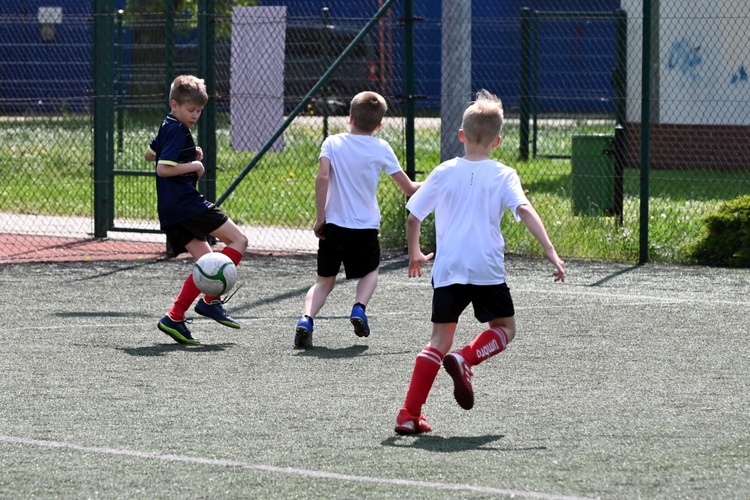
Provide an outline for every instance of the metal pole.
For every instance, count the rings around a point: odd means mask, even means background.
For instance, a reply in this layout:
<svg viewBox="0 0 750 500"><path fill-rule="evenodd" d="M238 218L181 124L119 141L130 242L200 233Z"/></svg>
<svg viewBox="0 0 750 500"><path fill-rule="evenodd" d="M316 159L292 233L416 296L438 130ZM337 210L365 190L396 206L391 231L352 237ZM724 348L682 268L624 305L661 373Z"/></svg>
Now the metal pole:
<svg viewBox="0 0 750 500"><path fill-rule="evenodd" d="M648 247L649 213L650 128L651 112L651 59L652 11L652 0L644 0L643 7L642 71L642 91L641 100L642 104L641 125L640 208L639 264L647 263L649 259Z"/></svg>
<svg viewBox="0 0 750 500"><path fill-rule="evenodd" d="M520 84L520 115L519 138L519 155L521 160L525 161L529 159L529 126L530 112L529 97L530 93L531 35L531 12L529 8L523 8L521 11L521 39Z"/></svg>
<svg viewBox="0 0 750 500"><path fill-rule="evenodd" d="M170 112L169 97L171 84L175 76L174 73L174 29L175 31L174 19L173 2L169 1L165 1L165 76L165 97L164 101L166 102L167 112Z"/></svg>
<svg viewBox="0 0 750 500"><path fill-rule="evenodd" d="M406 173L411 180L415 179L416 170L415 163L415 92L416 94L414 63L414 23L413 0L406 0L404 12L405 32L405 51L406 105L405 110L406 114L405 119L405 153Z"/></svg>
<svg viewBox="0 0 750 500"><path fill-rule="evenodd" d="M613 78L613 83L616 99L616 124L626 127L627 119L627 47L628 43L627 38L627 12L621 9L616 11L616 66Z"/></svg>
<svg viewBox="0 0 750 500"><path fill-rule="evenodd" d="M216 140L216 113L215 30L215 0L199 0L198 7L198 13L199 75L204 79L209 99L204 108L198 124L198 134L199 142L204 154L203 161L205 172L201 179L199 187L200 191L209 200L216 200L216 194L217 147Z"/></svg>
<svg viewBox="0 0 750 500"><path fill-rule="evenodd" d="M532 157L536 159L538 151L538 109L539 105L538 101L539 91L539 59L540 55L539 40L539 20L534 10L531 19L532 45L532 77L531 82L532 90L531 105L532 109L531 113L532 117Z"/></svg>
<svg viewBox="0 0 750 500"><path fill-rule="evenodd" d="M614 151L615 155L614 160L614 214L620 226L622 226L623 222L624 183L624 172L626 161L626 134L624 125L618 123L615 127L614 142Z"/></svg>
<svg viewBox="0 0 750 500"><path fill-rule="evenodd" d="M464 155L463 145L458 139L457 134L462 122L463 113L467 104L471 99L471 14L472 0L442 0L441 58L441 161Z"/></svg>
<svg viewBox="0 0 750 500"><path fill-rule="evenodd" d="M124 72L123 67L123 17L124 11L121 9L117 11L117 21L116 25L117 37L117 61L115 77L116 87L116 97L117 133L117 150L118 156L122 154L124 146L123 130L124 128L124 99L125 91L123 79Z"/></svg>
<svg viewBox="0 0 750 500"><path fill-rule="evenodd" d="M114 149L114 60L112 50L115 42L114 7L114 0L94 0L94 145L94 237L105 238L113 215L112 195L113 191Z"/></svg>
<svg viewBox="0 0 750 500"><path fill-rule="evenodd" d="M328 7L324 7L322 10L323 34L322 40L323 46L323 60L326 68L329 64L330 47L329 22L329 14L330 12ZM327 138L329 134L329 110L328 103L329 95L327 81L321 88L323 122L323 139Z"/></svg>

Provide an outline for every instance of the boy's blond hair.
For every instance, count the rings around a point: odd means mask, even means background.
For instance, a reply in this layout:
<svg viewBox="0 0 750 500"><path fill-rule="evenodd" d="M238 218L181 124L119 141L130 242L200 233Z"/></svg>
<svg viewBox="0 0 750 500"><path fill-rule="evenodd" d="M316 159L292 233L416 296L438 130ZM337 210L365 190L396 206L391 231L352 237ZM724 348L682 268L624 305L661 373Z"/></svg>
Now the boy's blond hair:
<svg viewBox="0 0 750 500"><path fill-rule="evenodd" d="M380 94L370 91L366 91L355 95L351 102L350 109L350 115L353 119L354 126L361 131L367 133L372 133L380 125L385 114L388 108L385 100Z"/></svg>
<svg viewBox="0 0 750 500"><path fill-rule="evenodd" d="M476 93L476 100L471 103L464 113L461 127L467 142L472 144L487 145L491 144L494 139L500 135L503 126L504 118L502 103L501 99L488 91L483 89Z"/></svg>
<svg viewBox="0 0 750 500"><path fill-rule="evenodd" d="M204 106L208 100L208 96L204 80L191 75L180 75L175 78L171 85L169 99L176 101L177 104L183 105L189 103Z"/></svg>

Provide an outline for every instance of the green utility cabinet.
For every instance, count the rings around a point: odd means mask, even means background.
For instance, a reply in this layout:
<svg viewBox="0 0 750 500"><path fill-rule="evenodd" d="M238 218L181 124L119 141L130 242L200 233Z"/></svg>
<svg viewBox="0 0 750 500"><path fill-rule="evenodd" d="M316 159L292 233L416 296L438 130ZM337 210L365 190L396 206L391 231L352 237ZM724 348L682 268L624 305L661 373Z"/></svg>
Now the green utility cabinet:
<svg viewBox="0 0 750 500"><path fill-rule="evenodd" d="M572 140L572 154L571 158L572 176L572 193L573 211L575 215L612 215L615 211L615 135L573 135Z"/></svg>

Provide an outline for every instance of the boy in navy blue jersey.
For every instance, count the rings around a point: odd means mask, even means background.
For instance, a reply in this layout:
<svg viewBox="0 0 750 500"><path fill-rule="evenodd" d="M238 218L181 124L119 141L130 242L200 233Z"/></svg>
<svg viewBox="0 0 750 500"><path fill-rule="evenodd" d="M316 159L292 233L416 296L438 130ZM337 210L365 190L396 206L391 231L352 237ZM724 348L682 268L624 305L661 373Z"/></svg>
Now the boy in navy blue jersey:
<svg viewBox="0 0 750 500"><path fill-rule="evenodd" d="M160 225L176 255L188 251L195 260L212 251L207 239L209 235L221 240L226 245L222 252L238 266L248 245L248 239L226 214L200 194L195 186L205 171L202 163L203 155L201 148L196 146L190 130L195 125L208 99L206 88L203 80L193 76L181 75L173 81L170 91L170 112L161 125L157 135L150 144L145 154L146 161L156 161L156 182ZM191 273L185 281L171 309L158 323L158 328L179 343L198 344L186 326L185 313L200 294ZM195 312L232 328L240 328L239 323L226 313L221 297L205 296L196 303Z"/></svg>

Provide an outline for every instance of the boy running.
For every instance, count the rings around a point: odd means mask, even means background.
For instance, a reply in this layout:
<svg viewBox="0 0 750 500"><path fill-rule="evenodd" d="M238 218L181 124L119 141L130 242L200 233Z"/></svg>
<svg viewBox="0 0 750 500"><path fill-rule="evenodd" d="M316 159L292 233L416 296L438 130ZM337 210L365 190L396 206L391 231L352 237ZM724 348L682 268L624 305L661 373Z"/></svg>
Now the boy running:
<svg viewBox="0 0 750 500"><path fill-rule="evenodd" d="M156 182L160 225L176 255L188 251L195 261L212 250L206 239L210 235L222 241L226 246L221 252L229 257L235 265L239 265L248 244L248 239L226 214L197 191L196 184L204 172L202 149L196 146L190 130L199 118L208 98L204 81L194 76L180 75L171 84L169 100L171 111L160 126L157 136L153 139L145 153L146 161L156 161ZM198 344L199 340L194 339L186 325L185 313L200 294L191 273L185 281L171 309L158 323L158 328L179 343L188 344ZM220 297L205 296L196 303L195 312L232 328L240 328L239 323L227 314Z"/></svg>
<svg viewBox="0 0 750 500"><path fill-rule="evenodd" d="M296 325L294 347L305 349L313 347L313 322L335 285L337 275L343 262L346 279L358 279L354 306L350 315L355 334L360 337L369 337L370 329L365 309L377 285L380 260L379 232L380 214L376 194L381 172L385 172L408 197L421 185L410 180L403 170L390 145L385 141L372 136L381 128L382 120L387 110L385 99L377 93L368 91L357 94L351 101L349 122L350 132L329 136L322 144L315 184L315 197L317 217L312 230L319 239L316 283L307 291L303 314Z"/></svg>
<svg viewBox="0 0 750 500"><path fill-rule="evenodd" d="M395 432L399 434L416 434L433 430L421 412L439 370L441 363L454 382L454 396L459 405L466 410L473 408L472 367L503 351L516 334L513 300L505 280L504 245L500 224L505 210L510 210L516 219L522 221L542 246L546 257L555 266L554 281L565 281L564 263L557 254L537 213L526 198L516 171L490 157L491 150L500 145L503 120L501 99L482 89L463 115L462 126L458 133L459 140L464 144L465 156L444 162L431 173L408 202L407 237L409 256L409 278L422 276L421 266L434 256L422 254L419 242L422 220L435 211L437 254L432 272L433 295L431 320L433 324L430 342L417 356L404 404L397 415ZM473 305L475 319L490 326L461 349L450 352L459 317L469 304Z"/></svg>

